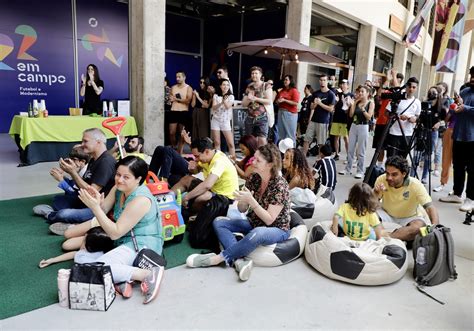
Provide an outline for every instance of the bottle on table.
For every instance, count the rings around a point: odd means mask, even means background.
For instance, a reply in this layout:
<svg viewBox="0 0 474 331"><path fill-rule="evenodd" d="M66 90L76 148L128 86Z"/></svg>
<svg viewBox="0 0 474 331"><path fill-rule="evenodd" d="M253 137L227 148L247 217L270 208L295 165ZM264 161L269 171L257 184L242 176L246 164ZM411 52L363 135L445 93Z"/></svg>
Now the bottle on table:
<svg viewBox="0 0 474 331"><path fill-rule="evenodd" d="M103 101L103 109L102 116L104 117L108 117L108 112L107 105L106 101Z"/></svg>
<svg viewBox="0 0 474 331"><path fill-rule="evenodd" d="M28 117L31 118L34 116L33 113L32 103L30 101L28 109Z"/></svg>
<svg viewBox="0 0 474 331"><path fill-rule="evenodd" d="M33 115L35 118L39 117L39 108L38 101L39 100L35 99L33 101Z"/></svg>
<svg viewBox="0 0 474 331"><path fill-rule="evenodd" d="M115 112L114 108L113 103L111 100L109 103L109 117L113 117L115 116Z"/></svg>

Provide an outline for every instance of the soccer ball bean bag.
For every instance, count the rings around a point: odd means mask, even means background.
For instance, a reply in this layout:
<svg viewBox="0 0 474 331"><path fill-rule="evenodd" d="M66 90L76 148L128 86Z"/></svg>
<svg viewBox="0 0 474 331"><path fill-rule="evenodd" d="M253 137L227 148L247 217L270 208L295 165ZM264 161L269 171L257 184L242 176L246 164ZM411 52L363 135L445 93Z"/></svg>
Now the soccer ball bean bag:
<svg viewBox="0 0 474 331"><path fill-rule="evenodd" d="M292 206L292 209L296 212L303 218L306 225L310 229L318 222L328 221L332 219L338 207L336 199L332 189L324 186L321 186L316 195L316 198L312 205L302 206Z"/></svg>
<svg viewBox="0 0 474 331"><path fill-rule="evenodd" d="M397 239L389 238L382 238L378 240L356 241L351 240L347 237L341 238L334 235L330 229L331 222L318 223L312 227L308 235L305 250L305 257L308 263L321 273L330 278L350 283L361 285L379 285L388 284L396 281L403 277L406 271L408 262L406 248L403 242Z"/></svg>
<svg viewBox="0 0 474 331"><path fill-rule="evenodd" d="M308 233L308 229L303 220L296 212L292 211L290 214L291 218L290 224L291 232L289 239L282 242L270 245L261 245L248 256L254 263L255 265L269 267L277 266L288 263L296 259L303 253L307 235Z"/></svg>

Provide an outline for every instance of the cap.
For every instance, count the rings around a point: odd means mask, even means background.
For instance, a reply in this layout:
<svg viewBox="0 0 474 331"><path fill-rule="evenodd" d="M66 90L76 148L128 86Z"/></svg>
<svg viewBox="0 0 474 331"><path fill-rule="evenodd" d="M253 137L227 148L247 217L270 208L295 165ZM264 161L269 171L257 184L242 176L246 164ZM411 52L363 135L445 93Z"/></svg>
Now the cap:
<svg viewBox="0 0 474 331"><path fill-rule="evenodd" d="M290 138L285 138L279 142L278 147L280 151L280 152L284 154L288 149L293 148L294 148L294 143L292 139Z"/></svg>
<svg viewBox="0 0 474 331"><path fill-rule="evenodd" d="M342 79L341 82L342 83L348 83L350 82L346 79Z"/></svg>

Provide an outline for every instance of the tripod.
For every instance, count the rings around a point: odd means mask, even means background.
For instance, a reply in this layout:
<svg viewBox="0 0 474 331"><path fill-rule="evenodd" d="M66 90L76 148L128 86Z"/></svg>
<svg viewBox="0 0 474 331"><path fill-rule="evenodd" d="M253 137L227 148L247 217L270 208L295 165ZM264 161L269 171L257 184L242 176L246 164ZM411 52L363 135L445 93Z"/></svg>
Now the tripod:
<svg viewBox="0 0 474 331"><path fill-rule="evenodd" d="M397 114L398 107L400 100L392 100L391 103L391 110L389 113L389 121L385 127L381 138L378 143L369 167L366 172L364 178L363 182L368 183L370 179L374 169L376 163L380 153L383 149L384 143L387 137L391 127L396 123L398 123L404 140L407 146L406 150L402 150L402 156L405 157L408 155L412 164L414 163L413 160L412 155L409 153L411 149L410 147L413 140L413 135L409 143L407 141L406 136L403 130L399 116L403 115L405 112L411 105L404 110L399 114ZM390 146L394 148L396 147Z"/></svg>
<svg viewBox="0 0 474 331"><path fill-rule="evenodd" d="M417 124L414 131L410 144L414 151L414 163L412 163L412 176L413 174L417 179L418 177L417 171L421 158L424 158L424 163L428 162L428 192L431 193L431 173L432 171L431 164L433 148L432 143L432 119L430 110L422 110L422 114L420 115L420 119ZM423 164L423 168L425 168L427 164Z"/></svg>

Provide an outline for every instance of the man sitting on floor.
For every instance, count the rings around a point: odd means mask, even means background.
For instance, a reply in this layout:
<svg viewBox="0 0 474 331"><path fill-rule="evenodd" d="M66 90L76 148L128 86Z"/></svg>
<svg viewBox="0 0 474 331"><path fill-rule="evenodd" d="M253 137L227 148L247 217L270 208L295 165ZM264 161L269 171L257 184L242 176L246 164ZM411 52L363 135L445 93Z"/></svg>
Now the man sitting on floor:
<svg viewBox="0 0 474 331"><path fill-rule="evenodd" d="M115 160L112 155L107 152L105 135L100 129L92 128L84 131L81 145L85 153L88 153L91 157L86 173L81 177L77 171L77 167L71 159L60 159L60 168L65 172L69 174L79 188L87 189L91 185L106 196L114 184L115 168ZM33 212L46 218L48 223L52 224L57 222L72 223L81 223L94 217L92 211L88 208L77 198L67 198L61 199L65 195L55 196L53 207L46 205L38 205L33 208Z"/></svg>
<svg viewBox="0 0 474 331"><path fill-rule="evenodd" d="M374 192L378 197L382 199L382 208L377 210L377 214L383 223L392 222L402 226L391 233L391 237L406 241L413 241L420 228L428 224L439 224L438 211L432 203L432 200L424 186L418 179L409 176L409 168L407 160L399 156L392 156L386 162L385 166L386 170L385 174L378 177L374 186ZM420 207L423 207L428 215L429 219L426 219L426 215Z"/></svg>
<svg viewBox="0 0 474 331"><path fill-rule="evenodd" d="M189 175L182 178L172 189L176 194L179 190L182 192L187 192L182 199L183 206L187 206L191 213L197 213L196 219L190 229L190 242L193 247L205 247L214 249L217 242L212 226L212 222L215 217L226 215L229 204L233 202L233 193L238 190L238 175L236 170L229 158L221 151L213 149L213 143L211 139L207 138L194 140L191 145L192 153L197 161L190 161L188 165L188 169L191 173L196 174L202 171L204 176L204 181Z"/></svg>

